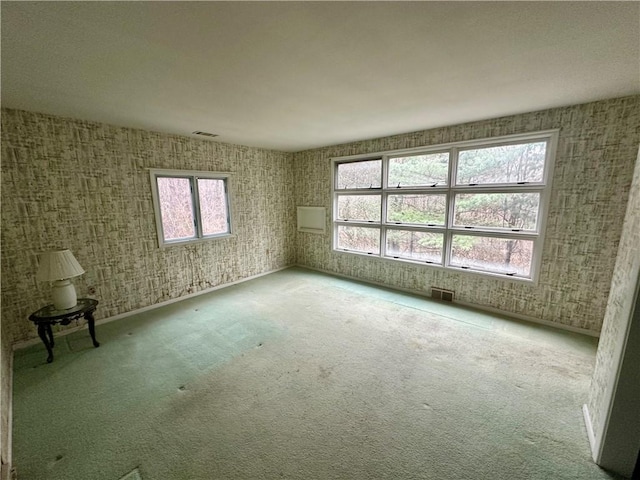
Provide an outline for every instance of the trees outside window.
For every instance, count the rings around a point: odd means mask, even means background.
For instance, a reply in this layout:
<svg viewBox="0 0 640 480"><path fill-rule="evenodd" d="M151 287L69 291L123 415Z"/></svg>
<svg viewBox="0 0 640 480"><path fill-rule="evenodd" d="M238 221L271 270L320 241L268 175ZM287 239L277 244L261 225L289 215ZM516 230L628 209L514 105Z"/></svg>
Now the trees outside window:
<svg viewBox="0 0 640 480"><path fill-rule="evenodd" d="M535 279L541 254L543 229L557 132L541 132L540 133L391 152L365 157L347 157L334 159L334 250L380 257L394 260L415 262L460 270L477 272L529 280Z"/></svg>
<svg viewBox="0 0 640 480"><path fill-rule="evenodd" d="M152 169L151 174L152 193L156 217L159 245L164 246L227 236L231 235L231 228L228 189L228 175L218 173Z"/></svg>

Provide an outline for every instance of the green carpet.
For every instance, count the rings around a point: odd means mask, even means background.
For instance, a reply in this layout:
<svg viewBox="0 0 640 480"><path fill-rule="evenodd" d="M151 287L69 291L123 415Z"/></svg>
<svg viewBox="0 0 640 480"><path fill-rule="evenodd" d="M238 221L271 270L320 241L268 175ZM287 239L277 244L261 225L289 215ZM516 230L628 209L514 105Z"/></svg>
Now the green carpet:
<svg viewBox="0 0 640 480"><path fill-rule="evenodd" d="M86 330L57 338L54 363L48 365L42 344L16 352L14 382L14 462L20 479L118 480L136 469L143 480L186 479L601 479L614 478L592 463L580 408L586 399L595 353L595 339L513 321L301 269L293 268L165 307L96 327L100 348L94 350Z"/></svg>

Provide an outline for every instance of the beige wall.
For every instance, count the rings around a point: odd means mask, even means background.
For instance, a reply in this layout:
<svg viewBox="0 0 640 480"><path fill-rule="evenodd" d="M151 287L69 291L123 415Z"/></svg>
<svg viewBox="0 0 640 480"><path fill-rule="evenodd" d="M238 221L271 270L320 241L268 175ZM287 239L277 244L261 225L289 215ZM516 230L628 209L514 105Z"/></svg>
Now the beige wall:
<svg viewBox="0 0 640 480"><path fill-rule="evenodd" d="M294 263L295 231L293 170L291 154L61 118L15 110L2 110L2 321L16 342L36 336L35 328L27 319L29 314L49 301L48 285L36 282L37 253L57 247L69 247L87 273L75 280L79 296L87 296L92 287L99 302L96 318L104 318L282 267ZM158 249L148 167L234 172L230 184L236 237L185 246Z"/></svg>
<svg viewBox="0 0 640 480"><path fill-rule="evenodd" d="M332 252L330 226L327 235L297 234L297 260L300 264L362 279L426 293L431 286L454 290L458 300L534 318L598 332L602 324L640 136L640 95L459 125L299 152L294 155L296 194L296 205L324 206L331 210L331 158L335 157L553 129L559 129L559 140L539 285L531 285L413 265Z"/></svg>

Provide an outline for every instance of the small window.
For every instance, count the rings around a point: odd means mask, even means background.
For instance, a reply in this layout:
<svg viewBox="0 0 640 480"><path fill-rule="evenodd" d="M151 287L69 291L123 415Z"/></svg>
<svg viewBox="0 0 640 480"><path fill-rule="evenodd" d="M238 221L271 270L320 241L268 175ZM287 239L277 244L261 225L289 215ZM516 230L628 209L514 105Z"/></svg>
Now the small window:
<svg viewBox="0 0 640 480"><path fill-rule="evenodd" d="M228 174L204 172L152 169L150 174L158 237L160 247L171 245L229 236L231 231L228 185Z"/></svg>
<svg viewBox="0 0 640 480"><path fill-rule="evenodd" d="M356 189L381 188L382 172L382 159L339 164L337 170L337 189L343 190Z"/></svg>
<svg viewBox="0 0 640 480"><path fill-rule="evenodd" d="M388 195L387 217L387 221L391 223L402 224L410 224L436 226L434 225L444 226L446 217L446 195L410 194L394 195Z"/></svg>
<svg viewBox="0 0 640 480"><path fill-rule="evenodd" d="M401 258L410 260L423 261L427 263L442 264L442 259L444 240L444 235L440 233L417 231L388 229L386 233L386 255L393 258Z"/></svg>
<svg viewBox="0 0 640 480"><path fill-rule="evenodd" d="M490 237L467 235L453 235L451 259L451 265L466 269L471 269L492 272L497 272L512 276L521 276L526 277L530 276L530 270L533 253L534 242L526 239Z"/></svg>
<svg viewBox="0 0 640 480"><path fill-rule="evenodd" d="M489 193L459 194L455 196L454 221L455 226L467 227L471 226L501 229L506 229L514 231L537 231L537 219L540 202L540 193Z"/></svg>
<svg viewBox="0 0 640 480"><path fill-rule="evenodd" d="M389 159L389 166L388 183L390 188L393 187L399 188L406 187L434 187L440 185L447 185L448 177L449 152L435 153L398 157Z"/></svg>
<svg viewBox="0 0 640 480"><path fill-rule="evenodd" d="M159 202L162 227L165 241L174 241L194 238L196 235L196 231L193 199L191 193L191 186L189 178L172 177L157 177L157 187Z"/></svg>
<svg viewBox="0 0 640 480"><path fill-rule="evenodd" d="M200 211L202 222L202 233L204 237L229 233L229 221L227 201L226 179L201 178L197 178Z"/></svg>
<svg viewBox="0 0 640 480"><path fill-rule="evenodd" d="M375 228L370 228L354 226L339 225L337 232L338 239L337 239L339 248L346 250L378 255L380 252L380 243L379 230Z"/></svg>
<svg viewBox="0 0 640 480"><path fill-rule="evenodd" d="M381 213L381 195L340 195L338 198L338 218L347 221L351 220L368 221L380 221Z"/></svg>
<svg viewBox="0 0 640 480"><path fill-rule="evenodd" d="M514 184L541 183L543 180L547 146L547 141L537 141L539 142L522 143L461 150L458 156L457 184L475 185L490 184Z"/></svg>

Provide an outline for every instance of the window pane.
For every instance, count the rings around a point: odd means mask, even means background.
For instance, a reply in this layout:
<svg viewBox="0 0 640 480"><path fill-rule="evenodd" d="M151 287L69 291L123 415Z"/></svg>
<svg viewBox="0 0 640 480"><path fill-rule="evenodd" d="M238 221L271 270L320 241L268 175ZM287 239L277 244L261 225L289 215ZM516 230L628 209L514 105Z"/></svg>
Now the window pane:
<svg viewBox="0 0 640 480"><path fill-rule="evenodd" d="M338 168L337 189L379 188L381 187L382 167L382 160L373 160L371 161L364 161L338 164Z"/></svg>
<svg viewBox="0 0 640 480"><path fill-rule="evenodd" d="M446 214L446 195L411 194L394 195L388 195L387 212L387 222L398 222L410 224L433 225L444 225Z"/></svg>
<svg viewBox="0 0 640 480"><path fill-rule="evenodd" d="M459 226L474 226L525 230L536 230L536 226L540 197L540 193L489 193L487 194L461 194L455 196L454 225Z"/></svg>
<svg viewBox="0 0 640 480"><path fill-rule="evenodd" d="M446 185L448 176L449 152L426 154L394 158L389 159L389 165L388 184L389 188L396 187L429 186L442 185Z"/></svg>
<svg viewBox="0 0 640 480"><path fill-rule="evenodd" d="M514 145L506 145L466 150L460 150L459 155L457 177L457 184L485 184L531 182L542 182L547 142L541 142L529 143Z"/></svg>
<svg viewBox="0 0 640 480"><path fill-rule="evenodd" d="M164 238L167 241L190 238L196 237L196 233L194 220L190 181L188 178L164 177L158 177L157 180L161 216Z"/></svg>
<svg viewBox="0 0 640 480"><path fill-rule="evenodd" d="M401 230L387 230L386 239L386 255L389 256L417 260L426 261L442 264L443 234Z"/></svg>
<svg viewBox="0 0 640 480"><path fill-rule="evenodd" d="M228 211L225 190L225 181L221 179L207 179L197 178L199 197L201 218L202 222L202 232L203 236L226 233L229 231L228 226Z"/></svg>
<svg viewBox="0 0 640 480"><path fill-rule="evenodd" d="M357 251L362 252L380 254L380 230L376 228L357 227L353 226L338 225L338 243L337 248Z"/></svg>
<svg viewBox="0 0 640 480"><path fill-rule="evenodd" d="M340 195L338 198L338 219L345 220L375 221L379 222L381 217L381 195Z"/></svg>
<svg viewBox="0 0 640 480"><path fill-rule="evenodd" d="M533 248L533 241L528 240L459 235L454 235L452 244L451 265L493 272L513 274L529 277L531 265Z"/></svg>

